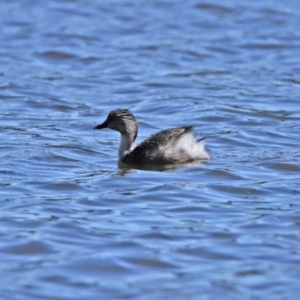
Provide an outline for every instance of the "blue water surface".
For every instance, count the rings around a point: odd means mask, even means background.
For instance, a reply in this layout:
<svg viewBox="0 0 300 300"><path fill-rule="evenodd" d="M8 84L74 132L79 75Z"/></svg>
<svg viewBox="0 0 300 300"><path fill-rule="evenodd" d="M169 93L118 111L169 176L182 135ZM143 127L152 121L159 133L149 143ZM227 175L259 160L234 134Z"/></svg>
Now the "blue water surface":
<svg viewBox="0 0 300 300"><path fill-rule="evenodd" d="M118 0L73 1L69 0L39 1L35 0L7 1L2 2L0 13L0 123L2 142L0 149L0 262L0 298L17 300L136 299L297 299L300 293L300 203L299 141L300 127L300 2L295 0L228 1ZM138 143L157 131L171 127L193 124L199 137L208 136L206 143L212 157L209 161L166 169L147 170L119 167L117 163L119 133L107 130L93 132L92 128L105 119L109 111L117 108L129 108L139 121Z"/></svg>

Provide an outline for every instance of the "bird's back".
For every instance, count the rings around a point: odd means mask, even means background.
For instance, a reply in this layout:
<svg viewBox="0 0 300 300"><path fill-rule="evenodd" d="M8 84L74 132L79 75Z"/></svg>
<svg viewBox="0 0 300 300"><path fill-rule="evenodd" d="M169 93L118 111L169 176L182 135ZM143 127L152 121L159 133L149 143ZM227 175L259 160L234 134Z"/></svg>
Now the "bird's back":
<svg viewBox="0 0 300 300"><path fill-rule="evenodd" d="M123 157L122 162L126 164L140 165L149 164L155 165L181 163L189 162L195 160L205 159L209 158L209 154L205 151L203 141L197 142L193 133L193 126L186 126L177 128L167 129L159 132L153 135L144 141Z"/></svg>

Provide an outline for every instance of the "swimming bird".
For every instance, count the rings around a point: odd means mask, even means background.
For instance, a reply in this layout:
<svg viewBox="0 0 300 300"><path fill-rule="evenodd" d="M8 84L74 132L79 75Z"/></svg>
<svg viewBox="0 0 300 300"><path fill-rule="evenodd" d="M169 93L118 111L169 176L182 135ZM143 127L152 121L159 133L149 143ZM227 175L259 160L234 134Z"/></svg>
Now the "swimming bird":
<svg viewBox="0 0 300 300"><path fill-rule="evenodd" d="M178 164L187 163L198 160L205 160L210 158L209 154L205 149L204 144L205 138L198 140L194 136L193 126L185 126L163 130L151 136L136 147L134 145L138 132L138 122L129 109L115 109L109 113L105 121L101 124L94 127L94 129L99 129L108 128L120 132L121 136L121 140L118 154L119 162L129 165L157 165Z"/></svg>

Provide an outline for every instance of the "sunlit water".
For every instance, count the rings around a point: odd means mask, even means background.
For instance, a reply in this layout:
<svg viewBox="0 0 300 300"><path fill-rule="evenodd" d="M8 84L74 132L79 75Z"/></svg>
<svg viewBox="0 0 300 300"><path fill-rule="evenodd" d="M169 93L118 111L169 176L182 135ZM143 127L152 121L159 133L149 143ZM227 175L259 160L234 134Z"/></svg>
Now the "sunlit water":
<svg viewBox="0 0 300 300"><path fill-rule="evenodd" d="M3 1L0 12L1 38L0 56L1 144L0 152L1 238L0 247L1 267L0 299L6 299L237 299L298 299L300 292L300 152L299 148L300 112L300 4L297 0L227 1L132 1L28 1ZM165 170L120 169L117 164L118 133L106 130L93 133L92 128L104 120L108 112L116 108L130 108L139 120L139 141L160 130L170 127L194 124L199 137L208 136L206 145L212 156L211 161Z"/></svg>

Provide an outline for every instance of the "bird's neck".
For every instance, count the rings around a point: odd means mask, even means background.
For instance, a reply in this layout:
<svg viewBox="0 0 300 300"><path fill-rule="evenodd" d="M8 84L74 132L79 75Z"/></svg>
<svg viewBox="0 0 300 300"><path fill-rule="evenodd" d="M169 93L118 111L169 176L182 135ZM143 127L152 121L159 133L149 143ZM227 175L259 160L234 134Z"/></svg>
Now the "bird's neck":
<svg viewBox="0 0 300 300"><path fill-rule="evenodd" d="M127 134L121 134L121 140L119 148L119 160L121 160L126 154L132 150L133 150L134 146L134 136Z"/></svg>

